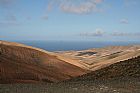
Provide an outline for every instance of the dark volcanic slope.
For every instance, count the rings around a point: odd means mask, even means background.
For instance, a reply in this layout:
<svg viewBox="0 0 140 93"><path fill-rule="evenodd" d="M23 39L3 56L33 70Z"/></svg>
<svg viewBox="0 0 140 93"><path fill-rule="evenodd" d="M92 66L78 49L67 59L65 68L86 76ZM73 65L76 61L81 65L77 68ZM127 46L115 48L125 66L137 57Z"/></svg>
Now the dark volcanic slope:
<svg viewBox="0 0 140 93"><path fill-rule="evenodd" d="M78 76L84 74L85 72L86 71L82 69L78 67L77 67L59 59L55 56L53 56L37 49L33 48L23 45L23 46L19 44L15 43L6 42L4 41L0 41L0 83L28 83L47 82L55 82L63 80L69 79L72 77Z"/></svg>
<svg viewBox="0 0 140 93"><path fill-rule="evenodd" d="M89 81L104 80L112 80L123 79L127 79L131 78L140 79L140 56L135 58L134 58L124 61L119 62L111 65L107 67L100 69L96 71L94 71L85 75L80 76L76 78L74 78L70 80L69 81L69 82L82 81L82 82L85 81Z"/></svg>

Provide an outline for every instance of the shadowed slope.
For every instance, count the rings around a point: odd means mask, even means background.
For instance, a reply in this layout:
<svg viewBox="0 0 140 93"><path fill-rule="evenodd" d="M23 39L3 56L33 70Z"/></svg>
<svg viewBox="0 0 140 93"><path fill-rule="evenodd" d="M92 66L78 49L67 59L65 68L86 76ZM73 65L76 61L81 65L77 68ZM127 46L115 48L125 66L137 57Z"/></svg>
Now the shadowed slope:
<svg viewBox="0 0 140 93"><path fill-rule="evenodd" d="M86 71L80 68L68 63L57 58L57 57L50 54L49 53L49 52L36 48L31 47L20 44L8 42L2 41L0 41L0 83L26 83L45 82L57 82L63 80L70 79L71 77L75 77L84 74Z"/></svg>
<svg viewBox="0 0 140 93"><path fill-rule="evenodd" d="M126 79L130 79L132 78L139 79L140 75L140 56L135 58L134 58L123 61L116 63L113 64L107 67L94 71L85 75L80 76L72 79L67 81L71 82L76 82L80 81L78 82L90 81L105 80L111 80Z"/></svg>

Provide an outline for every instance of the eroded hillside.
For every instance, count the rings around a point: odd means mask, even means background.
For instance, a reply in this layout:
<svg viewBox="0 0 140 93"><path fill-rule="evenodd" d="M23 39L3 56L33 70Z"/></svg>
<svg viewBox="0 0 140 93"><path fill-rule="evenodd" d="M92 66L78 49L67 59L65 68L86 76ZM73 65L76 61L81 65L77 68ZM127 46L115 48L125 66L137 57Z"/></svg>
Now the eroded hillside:
<svg viewBox="0 0 140 93"><path fill-rule="evenodd" d="M68 63L60 59L59 59L55 56L50 54L47 51L20 44L16 43L7 42L3 41L0 41L0 83L29 83L48 82L56 82L72 78L86 73L86 70L83 69Z"/></svg>

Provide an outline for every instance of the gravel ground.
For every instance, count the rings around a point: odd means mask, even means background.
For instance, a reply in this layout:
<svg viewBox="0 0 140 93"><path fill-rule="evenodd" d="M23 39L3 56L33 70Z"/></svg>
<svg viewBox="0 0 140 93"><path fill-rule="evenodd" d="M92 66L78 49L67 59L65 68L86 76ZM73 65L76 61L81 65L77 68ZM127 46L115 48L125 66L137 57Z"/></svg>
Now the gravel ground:
<svg viewBox="0 0 140 93"><path fill-rule="evenodd" d="M135 80L130 80L126 81L120 80L122 81L118 81L102 82L89 82L91 81L85 82L86 81L82 82L72 82L68 83L46 84L10 84L0 85L0 93L140 93L140 82L139 80L133 81Z"/></svg>

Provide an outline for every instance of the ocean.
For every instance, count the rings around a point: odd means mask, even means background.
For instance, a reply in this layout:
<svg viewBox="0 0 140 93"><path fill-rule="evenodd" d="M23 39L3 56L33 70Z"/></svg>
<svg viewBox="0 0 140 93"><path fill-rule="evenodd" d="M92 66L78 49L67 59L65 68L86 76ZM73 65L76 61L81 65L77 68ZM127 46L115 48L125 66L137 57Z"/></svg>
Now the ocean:
<svg viewBox="0 0 140 93"><path fill-rule="evenodd" d="M16 41L16 42L24 44L35 47L43 49L49 51L61 51L76 50L83 50L93 48L99 48L109 46L119 46L134 45L140 45L140 42L103 42L87 41Z"/></svg>

